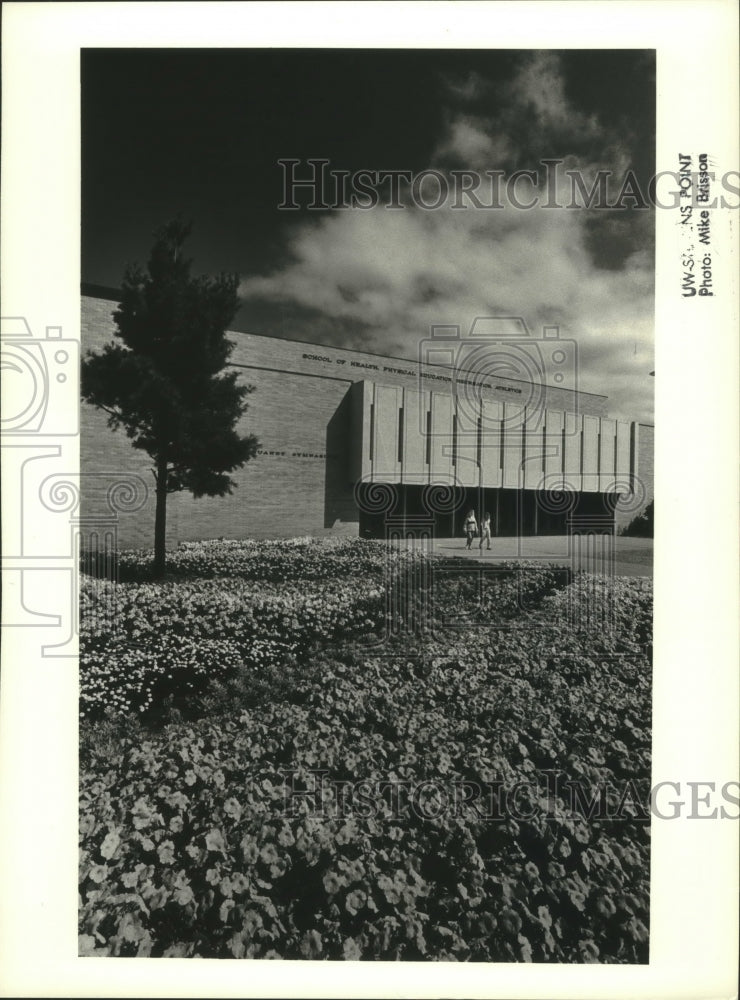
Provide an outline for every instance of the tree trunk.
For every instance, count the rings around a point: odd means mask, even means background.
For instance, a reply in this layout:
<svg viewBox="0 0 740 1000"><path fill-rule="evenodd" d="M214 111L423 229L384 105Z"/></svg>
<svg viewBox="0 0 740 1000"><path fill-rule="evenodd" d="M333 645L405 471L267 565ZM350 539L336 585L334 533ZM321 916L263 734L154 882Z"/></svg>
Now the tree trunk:
<svg viewBox="0 0 740 1000"><path fill-rule="evenodd" d="M159 459L157 463L156 482L155 536L154 545L154 576L158 579L163 577L165 572L166 552L166 512L168 479L167 460Z"/></svg>

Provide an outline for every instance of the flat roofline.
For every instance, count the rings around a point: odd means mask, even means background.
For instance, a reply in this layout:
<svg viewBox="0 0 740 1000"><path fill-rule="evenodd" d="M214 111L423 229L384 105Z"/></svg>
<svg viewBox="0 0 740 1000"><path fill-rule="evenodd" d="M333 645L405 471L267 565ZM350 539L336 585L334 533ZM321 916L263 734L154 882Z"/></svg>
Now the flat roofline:
<svg viewBox="0 0 740 1000"><path fill-rule="evenodd" d="M303 345L308 348L336 350L347 353L362 354L387 360L403 361L407 364L420 365L418 360L402 357L361 350L292 339L281 335L271 336L237 330L226 330L229 334L249 336L264 340L276 340L292 344ZM108 287L82 283L81 288L83 297L103 299L120 303L120 291ZM587 395L601 399L608 399L608 395L595 393L584 390L566 388L544 384L544 387L579 395ZM465 374L478 374L467 369L458 369L448 366L428 363L424 363L424 367L444 371L459 371ZM529 385L527 380L514 378L507 376L488 376L506 382L517 382ZM99 294L93 294L90 290L95 289Z"/></svg>
<svg viewBox="0 0 740 1000"><path fill-rule="evenodd" d="M120 304L121 298L121 294L120 290L112 287L83 282L81 284L81 295L85 297L109 300Z"/></svg>

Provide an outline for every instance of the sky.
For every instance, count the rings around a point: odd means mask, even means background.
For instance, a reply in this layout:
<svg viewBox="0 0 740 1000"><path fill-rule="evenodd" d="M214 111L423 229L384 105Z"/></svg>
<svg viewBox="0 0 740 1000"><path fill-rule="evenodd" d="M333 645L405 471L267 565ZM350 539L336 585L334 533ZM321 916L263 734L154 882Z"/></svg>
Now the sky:
<svg viewBox="0 0 740 1000"><path fill-rule="evenodd" d="M575 342L575 370L566 385L609 396L609 414L652 423L654 211L622 191L630 170L644 198L654 169L655 133L654 53L650 51L267 49L108 49L82 51L82 282L119 288L127 263L146 263L155 228L178 215L194 223L188 249L196 273L236 272L240 279L240 308L231 326L237 330L414 359L433 325L458 326L464 339L476 316L521 317L534 341L546 326L559 326L560 338ZM327 160L329 171L404 171L411 179L435 170L450 184L450 198L432 210L439 188L431 175L417 188L402 180L394 209L388 182L377 184L377 206L309 209L310 195L298 190L295 211L280 207L285 199L283 160L297 160L296 177L307 177L311 158ZM586 208L573 193L568 171L580 172L589 190L600 170L610 171L606 202L619 208ZM454 198L454 170L482 177L476 198ZM494 209L488 171L498 171L502 187ZM524 177L512 192L507 185L515 171L537 171L536 181ZM327 182L325 201L334 202L334 184ZM563 161L548 173L543 160Z"/></svg>

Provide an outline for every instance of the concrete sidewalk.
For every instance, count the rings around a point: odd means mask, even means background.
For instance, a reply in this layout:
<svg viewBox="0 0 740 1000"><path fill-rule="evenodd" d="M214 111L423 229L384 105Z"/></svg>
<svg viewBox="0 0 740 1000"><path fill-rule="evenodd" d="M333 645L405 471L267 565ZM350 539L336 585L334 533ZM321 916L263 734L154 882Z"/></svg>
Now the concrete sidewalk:
<svg viewBox="0 0 740 1000"><path fill-rule="evenodd" d="M475 558L487 563L515 559L529 559L566 565L597 573L610 572L617 576L653 576L653 539L623 537L595 536L566 536L499 537L491 538L491 551L479 548L480 538L474 539L471 550L467 550L465 538L436 539L434 543L434 551L440 555L450 557Z"/></svg>

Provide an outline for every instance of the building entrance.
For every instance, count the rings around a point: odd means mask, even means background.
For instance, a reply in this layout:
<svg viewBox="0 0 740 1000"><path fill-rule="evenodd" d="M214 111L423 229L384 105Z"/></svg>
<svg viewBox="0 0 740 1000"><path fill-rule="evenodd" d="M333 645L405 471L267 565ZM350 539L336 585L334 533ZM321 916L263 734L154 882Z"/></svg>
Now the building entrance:
<svg viewBox="0 0 740 1000"><path fill-rule="evenodd" d="M596 493L581 493L493 488L471 488L432 484L428 486L384 483L358 484L356 495L359 511L359 535L368 538L384 538L396 532L432 534L436 538L463 537L466 515L472 509L480 526L486 513L491 515L492 535L502 537L520 537L542 535L564 535L568 533L570 519L587 520L595 531L613 532L616 494Z"/></svg>

